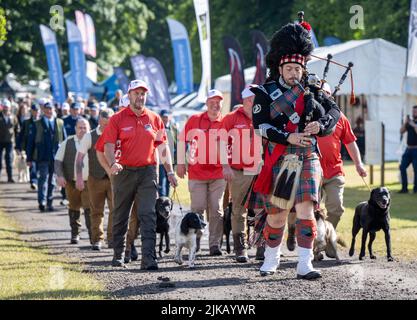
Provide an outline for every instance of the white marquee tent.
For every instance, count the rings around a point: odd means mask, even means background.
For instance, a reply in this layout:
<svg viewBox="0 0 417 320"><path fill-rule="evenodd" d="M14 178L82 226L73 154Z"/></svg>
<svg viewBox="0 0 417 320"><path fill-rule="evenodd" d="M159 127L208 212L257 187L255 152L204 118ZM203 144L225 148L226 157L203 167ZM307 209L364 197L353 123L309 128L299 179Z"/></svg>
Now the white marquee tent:
<svg viewBox="0 0 417 320"><path fill-rule="evenodd" d="M385 149L385 160L398 160L400 155L399 151L401 118L404 101L402 88L406 65L406 49L402 47L382 39L371 39L369 40L354 40L344 43L327 47L321 47L314 50L314 55L325 58L329 53L333 55L333 60L346 65L350 61L354 63L353 71L355 95L365 95L367 102L369 120L375 120L382 121L385 125L386 132ZM308 71L322 77L326 61L313 58L308 64ZM327 80L333 88L339 81L344 69L331 64ZM230 74L216 79L215 88L224 92L230 92ZM350 80L348 76L338 94L350 95ZM245 78L249 84L254 77L256 67L252 67L245 70ZM412 105L417 103L417 92L415 92L407 108L408 113Z"/></svg>

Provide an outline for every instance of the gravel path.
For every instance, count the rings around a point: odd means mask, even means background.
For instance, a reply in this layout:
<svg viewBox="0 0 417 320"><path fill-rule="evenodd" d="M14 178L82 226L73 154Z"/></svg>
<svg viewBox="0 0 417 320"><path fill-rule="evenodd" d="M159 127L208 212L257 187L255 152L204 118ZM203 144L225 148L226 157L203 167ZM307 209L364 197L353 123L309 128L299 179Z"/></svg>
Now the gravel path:
<svg viewBox="0 0 417 320"><path fill-rule="evenodd" d="M202 252L197 255L196 269L190 270L173 262L174 244L169 253L159 261L159 270L155 272L140 271L140 260L129 264L127 269L114 268L110 266L113 251L107 248L99 252L90 250L87 233L83 231L80 245L69 245L70 232L68 215L65 208L59 205L59 200L53 201L58 211L51 213L40 213L37 208L36 193L29 190L27 184L10 184L0 183L0 208L24 227L21 236L33 246L47 246L53 255L62 255L79 261L85 265L85 272L90 273L104 283L112 299L218 299L222 300L239 299L403 299L417 299L417 261L403 261L387 262L382 256L375 260L358 261L357 257L351 259L344 248L341 252L342 264L338 266L333 259L326 259L314 265L321 270L324 278L312 282L295 279L296 253L284 251L279 272L270 277L260 277L258 270L260 263L254 260L255 249L250 250L251 263L239 264L234 261L232 254L219 257L209 257L207 245L207 235L203 238ZM169 282L160 281L161 277L169 277Z"/></svg>

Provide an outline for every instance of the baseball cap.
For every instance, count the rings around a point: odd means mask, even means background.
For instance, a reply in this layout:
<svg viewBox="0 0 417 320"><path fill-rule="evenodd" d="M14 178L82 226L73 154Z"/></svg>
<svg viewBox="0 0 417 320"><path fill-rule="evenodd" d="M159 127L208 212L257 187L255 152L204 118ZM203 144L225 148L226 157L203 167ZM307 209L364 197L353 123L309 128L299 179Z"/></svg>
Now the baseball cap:
<svg viewBox="0 0 417 320"><path fill-rule="evenodd" d="M3 99L3 102L2 100L1 105L6 106L10 108L11 107L11 103L10 102L8 99Z"/></svg>
<svg viewBox="0 0 417 320"><path fill-rule="evenodd" d="M170 110L164 109L163 108L160 112L160 115L161 117L170 115L171 114Z"/></svg>
<svg viewBox="0 0 417 320"><path fill-rule="evenodd" d="M89 107L91 110L94 109L96 110L99 109L99 105L98 107L97 103L92 103Z"/></svg>
<svg viewBox="0 0 417 320"><path fill-rule="evenodd" d="M130 102L127 94L125 95L123 95L121 99L119 101L119 107L125 107L129 106Z"/></svg>
<svg viewBox="0 0 417 320"><path fill-rule="evenodd" d="M250 85L246 87L245 88L241 93L242 100L243 99L256 95L250 90L250 89L254 87L254 85Z"/></svg>
<svg viewBox="0 0 417 320"><path fill-rule="evenodd" d="M72 108L70 109L80 109L81 108L81 104L79 102L75 102L73 103L72 103L70 107Z"/></svg>
<svg viewBox="0 0 417 320"><path fill-rule="evenodd" d="M133 90L138 88L142 88L146 90L147 91L149 91L149 89L147 85L144 81L140 80L132 80L130 83L128 88L128 92L130 92L130 90Z"/></svg>
<svg viewBox="0 0 417 320"><path fill-rule="evenodd" d="M54 107L52 103L48 102L47 102L42 106L45 108L53 109Z"/></svg>
<svg viewBox="0 0 417 320"><path fill-rule="evenodd" d="M48 103L48 99L44 98L41 98L38 100L40 105L46 105L44 104Z"/></svg>
<svg viewBox="0 0 417 320"><path fill-rule="evenodd" d="M61 109L64 110L69 110L70 109L70 105L68 103L64 102L62 105Z"/></svg>
<svg viewBox="0 0 417 320"><path fill-rule="evenodd" d="M207 99L210 99L216 97L222 98L220 99L223 100L223 95L219 90L213 89L211 90L209 90L207 95Z"/></svg>
<svg viewBox="0 0 417 320"><path fill-rule="evenodd" d="M103 101L101 102L99 102L99 109L101 110L107 108L107 103Z"/></svg>
<svg viewBox="0 0 417 320"><path fill-rule="evenodd" d="M38 111L39 111L39 106L35 104L32 104L31 106L31 110Z"/></svg>

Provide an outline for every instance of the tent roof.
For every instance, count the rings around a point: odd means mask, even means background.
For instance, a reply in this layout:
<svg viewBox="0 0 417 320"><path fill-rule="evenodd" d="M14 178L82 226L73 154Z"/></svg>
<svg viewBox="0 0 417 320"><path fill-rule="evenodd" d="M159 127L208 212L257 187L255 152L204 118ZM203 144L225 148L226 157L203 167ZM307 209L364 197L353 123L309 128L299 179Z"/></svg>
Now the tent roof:
<svg viewBox="0 0 417 320"><path fill-rule="evenodd" d="M323 47L317 48L313 54L326 59L329 53L333 55L333 60L342 64L347 65L349 61L354 63L353 72L355 94L376 95L402 95L402 85L405 72L406 56L406 49L400 46L382 39L361 40L353 40L340 44L327 47ZM327 79L333 88L337 85L345 69L331 63ZM327 61L320 60L313 58L307 65L309 72L318 74L321 78ZM340 94L350 94L350 75L341 87Z"/></svg>
<svg viewBox="0 0 417 320"><path fill-rule="evenodd" d="M405 71L406 57L406 49L400 46L382 39L359 40L354 40L332 46L316 48L313 54L326 59L329 52L333 55L333 60L345 65L350 61L354 63L353 72L355 94L378 95L401 95L403 79ZM327 79L333 88L337 85L345 69L331 63ZM308 63L307 67L310 73L316 73L321 79L325 67L326 61L324 61L314 58ZM224 92L230 92L231 85L230 80L230 75L226 75L215 79L215 88ZM255 67L245 69L245 78L247 83L251 83L254 77L256 71ZM350 94L350 75L341 87L340 94Z"/></svg>

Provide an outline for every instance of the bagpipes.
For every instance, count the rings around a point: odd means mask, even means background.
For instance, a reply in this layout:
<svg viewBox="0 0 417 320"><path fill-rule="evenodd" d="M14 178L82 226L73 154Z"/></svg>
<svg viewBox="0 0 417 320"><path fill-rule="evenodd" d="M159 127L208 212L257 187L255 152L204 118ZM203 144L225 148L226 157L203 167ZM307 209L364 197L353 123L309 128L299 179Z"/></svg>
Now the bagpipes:
<svg viewBox="0 0 417 320"><path fill-rule="evenodd" d="M304 78L305 78L305 89L310 91L314 93L315 98L321 102L325 84L328 83L326 79L329 71L330 62L346 69L342 75L331 96L334 99L337 93L345 81L349 73L351 78L351 96L350 103L354 104L356 100L355 98L353 84L353 76L352 69L354 65L352 62L349 62L347 66L332 60L333 56L331 54L327 54L327 59L312 55L311 56L317 59L326 61L326 65L323 74L323 78L321 79L315 74L310 73L306 70Z"/></svg>
<svg viewBox="0 0 417 320"><path fill-rule="evenodd" d="M312 55L310 56L317 59L326 61L326 63L323 74L323 78L321 80L316 74L311 74L306 71L305 77L305 88L309 88L309 90L315 94L315 98L320 102L323 94L323 90L325 85L330 66L331 63L346 69L342 75L339 81L338 85L335 86L335 89L331 95L334 99L336 95L345 81L350 72L351 84L351 93L350 104L353 105L356 101L354 93L353 75L352 70L354 64L350 61L347 66L332 60L333 56L331 54L327 54L327 59ZM304 20L304 11L298 11L298 23L306 29L311 35L312 29L310 24Z"/></svg>

